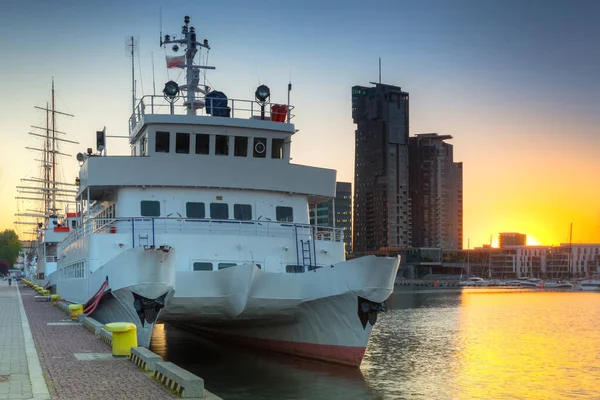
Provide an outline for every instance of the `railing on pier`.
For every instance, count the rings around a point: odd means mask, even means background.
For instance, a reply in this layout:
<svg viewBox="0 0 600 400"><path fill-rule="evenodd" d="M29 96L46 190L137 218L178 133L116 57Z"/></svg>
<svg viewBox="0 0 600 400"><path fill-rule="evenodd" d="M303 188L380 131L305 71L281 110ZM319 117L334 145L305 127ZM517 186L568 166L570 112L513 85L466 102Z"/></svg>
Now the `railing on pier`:
<svg viewBox="0 0 600 400"><path fill-rule="evenodd" d="M187 114L188 109L193 106L196 110L196 115L205 116L211 115L229 118L252 119L263 119L261 107L255 100L229 99L198 97L192 106L186 102L184 97L177 97L173 103L166 100L164 96L152 95L146 95L141 98L130 118L130 133L132 132L145 115L164 114L183 115ZM266 105L264 111L264 119L280 122L289 122L295 116L290 112L295 108L290 105L272 103Z"/></svg>
<svg viewBox="0 0 600 400"><path fill-rule="evenodd" d="M309 225L256 220L250 221L159 217L136 217L134 218L93 218L85 219L82 225L76 229L59 245L59 253L76 240L83 237L100 234L127 234L132 247L140 246L140 239L147 241L143 245L154 246L161 244L156 242L156 234L209 234L247 236L278 237L303 240L336 242L343 242L343 229Z"/></svg>

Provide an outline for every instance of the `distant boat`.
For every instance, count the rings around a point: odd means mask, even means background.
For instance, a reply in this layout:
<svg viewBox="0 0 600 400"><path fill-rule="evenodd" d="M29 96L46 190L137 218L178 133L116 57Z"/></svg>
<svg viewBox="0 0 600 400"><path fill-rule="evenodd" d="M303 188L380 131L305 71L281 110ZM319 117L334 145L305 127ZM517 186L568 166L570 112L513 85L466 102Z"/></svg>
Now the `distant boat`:
<svg viewBox="0 0 600 400"><path fill-rule="evenodd" d="M600 279L587 279L582 281L581 281L578 287L579 290L584 291L600 291Z"/></svg>
<svg viewBox="0 0 600 400"><path fill-rule="evenodd" d="M549 289L570 289L574 286L570 282L561 280L556 280L558 281L546 281L543 283L543 287Z"/></svg>
<svg viewBox="0 0 600 400"><path fill-rule="evenodd" d="M459 281L459 286L468 287L485 287L490 286L490 282L479 277L472 277L464 281Z"/></svg>
<svg viewBox="0 0 600 400"><path fill-rule="evenodd" d="M536 278L527 278L519 282L522 287L531 288L543 288L544 286L544 281L540 279Z"/></svg>

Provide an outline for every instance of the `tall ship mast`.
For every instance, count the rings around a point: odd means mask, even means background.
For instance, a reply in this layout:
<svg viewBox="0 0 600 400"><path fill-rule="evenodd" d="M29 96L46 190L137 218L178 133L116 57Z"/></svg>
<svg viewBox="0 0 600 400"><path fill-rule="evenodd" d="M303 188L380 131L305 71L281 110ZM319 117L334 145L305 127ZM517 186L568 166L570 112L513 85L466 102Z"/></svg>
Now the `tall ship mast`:
<svg viewBox="0 0 600 400"><path fill-rule="evenodd" d="M15 214L17 218L16 225L26 227L19 232L29 240L25 240L27 253L24 259L24 266L25 272L29 277L37 280L41 284L49 285L48 276L56 270L57 254L57 246L69 233L68 215L68 204L74 204L75 184L64 181L60 165L63 158L71 156L63 151L62 147L69 144L76 145L80 143L65 138L67 133L59 130L57 121L58 117L73 117L73 115L56 110L54 80L52 80L51 102L44 107L34 106L45 113L45 126L31 125L33 131L28 134L34 136L38 143L37 147L25 147L36 154L35 160L40 166L38 176L21 178L21 183L17 188L18 195L16 199L20 201L20 210Z"/></svg>
<svg viewBox="0 0 600 400"><path fill-rule="evenodd" d="M224 92L207 87L200 81L202 73L215 68L200 64L200 53L211 49L207 39L200 41L187 15L179 36L161 35L161 44L180 54L168 58L168 66L185 69L185 82L167 81L161 95L143 96L136 105L129 121L130 156L106 156L106 131L97 132L96 150L78 154L80 166L76 199L77 227L59 246L58 292L71 301L83 301L91 294L83 289L98 286L99 278L107 275L115 300L148 316L148 308L154 309L154 318L190 328L204 335L311 358L357 366L361 363L372 329L393 289L400 258L368 256L346 261L342 229L309 225L309 206L335 197L336 171L290 163L290 152L295 128L290 97L291 83L287 88L287 101L272 102L270 87L261 84L247 99L228 98ZM144 257L158 250L169 251L163 267L174 267L174 292L161 299L140 293L141 285L129 285L131 295L116 295L114 284L151 281L153 287L162 287L160 279L169 284L168 276ZM83 267L81 274L67 280L73 265ZM116 301L109 296L98 302L99 306ZM102 314L102 319L111 319L115 314Z"/></svg>

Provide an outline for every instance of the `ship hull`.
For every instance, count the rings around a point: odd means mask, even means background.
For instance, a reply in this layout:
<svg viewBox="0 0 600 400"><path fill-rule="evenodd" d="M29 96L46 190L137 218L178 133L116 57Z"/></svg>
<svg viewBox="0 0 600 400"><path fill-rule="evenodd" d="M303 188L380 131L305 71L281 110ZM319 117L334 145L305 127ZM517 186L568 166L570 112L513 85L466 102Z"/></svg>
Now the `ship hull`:
<svg viewBox="0 0 600 400"><path fill-rule="evenodd" d="M138 247L124 252L109 261L95 271L85 271L84 277L69 277L70 271L57 271L56 291L66 302L92 305L95 301L90 301L108 279L108 282L96 307L86 314L104 324L112 322L130 322L136 325L139 346L147 347L150 343L153 327L163 308L173 297L175 277L174 266L175 255L173 249L166 251Z"/></svg>
<svg viewBox="0 0 600 400"><path fill-rule="evenodd" d="M377 313L383 309L382 304L392 293L399 262L398 258L380 258L368 256L336 264L305 273L270 273L262 271L252 264L245 264L219 271L197 272L193 274L177 273L176 294L161 316L162 320L192 329L210 337L274 351L326 361L357 366L361 363Z"/></svg>

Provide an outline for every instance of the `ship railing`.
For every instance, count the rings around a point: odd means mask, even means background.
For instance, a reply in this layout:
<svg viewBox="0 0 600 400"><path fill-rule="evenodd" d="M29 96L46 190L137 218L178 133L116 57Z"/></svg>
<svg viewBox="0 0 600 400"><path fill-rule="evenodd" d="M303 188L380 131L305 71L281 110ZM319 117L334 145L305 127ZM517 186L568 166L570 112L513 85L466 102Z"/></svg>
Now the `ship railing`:
<svg viewBox="0 0 600 400"><path fill-rule="evenodd" d="M156 241L156 236L166 234L210 234L248 236L279 237L297 240L305 240L335 242L343 243L343 229L328 227L277 221L259 220L227 220L161 217L136 217L132 218L88 218L64 240L59 245L59 252L61 252L68 246L79 238L100 234L127 234L132 247L147 245L151 246L160 245Z"/></svg>
<svg viewBox="0 0 600 400"><path fill-rule="evenodd" d="M264 115L260 104L254 100L236 99L226 99L206 97L202 96L196 98L193 106L196 110L196 115L246 119L261 119L270 120L278 122L289 122L295 116L291 112L295 107L286 104L272 103L266 104L264 108ZM192 105L186 102L185 96L179 96L172 102L166 100L164 96L154 95L147 95L142 97L135 108L133 113L130 118L130 133L132 132L145 115L163 114L181 115L185 115Z"/></svg>

